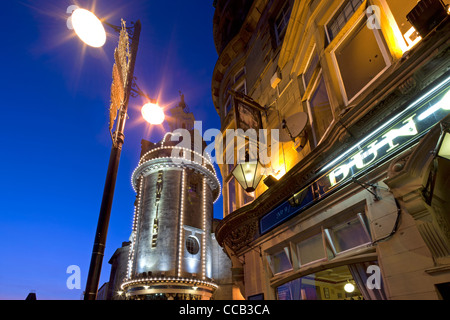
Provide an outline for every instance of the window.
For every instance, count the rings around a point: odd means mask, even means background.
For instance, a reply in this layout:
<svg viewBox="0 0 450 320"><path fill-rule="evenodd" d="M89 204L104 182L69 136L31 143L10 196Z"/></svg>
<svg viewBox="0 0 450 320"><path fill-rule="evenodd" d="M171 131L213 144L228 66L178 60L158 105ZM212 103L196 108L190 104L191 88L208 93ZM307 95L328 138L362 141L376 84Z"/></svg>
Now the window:
<svg viewBox="0 0 450 320"><path fill-rule="evenodd" d="M290 248L286 247L281 250L273 254L268 255L267 257L269 264L270 267L273 274L274 275L287 271L292 270L292 266L289 253L289 249Z"/></svg>
<svg viewBox="0 0 450 320"><path fill-rule="evenodd" d="M308 86L310 82L312 79L314 72L319 64L319 57L317 53L313 50L312 54L308 63L308 66L305 71L303 75L303 76L304 85L305 91Z"/></svg>
<svg viewBox="0 0 450 320"><path fill-rule="evenodd" d="M338 10L333 17L328 23L326 27L326 34L327 32L329 42L331 42L342 29L359 7L362 4L363 0L347 0ZM399 2L401 1L395 0L393 0Z"/></svg>
<svg viewBox="0 0 450 320"><path fill-rule="evenodd" d="M311 144L318 145L318 144L333 120L333 113L321 68L319 56L316 51L314 44L314 48L312 51L305 69L302 76L305 93L302 99L307 101L309 117L313 134Z"/></svg>
<svg viewBox="0 0 450 320"><path fill-rule="evenodd" d="M227 182L228 196L228 214L229 214L237 209L236 204L236 198L235 179L233 178L232 177L228 183Z"/></svg>
<svg viewBox="0 0 450 320"><path fill-rule="evenodd" d="M225 100L224 113L225 111L224 117L227 116L232 109L233 103L231 96L229 92L231 90L233 90L247 95L246 81L245 79L246 69L247 68L243 67L234 75L232 83L228 85L224 93L224 102Z"/></svg>
<svg viewBox="0 0 450 320"><path fill-rule="evenodd" d="M199 252L200 246L199 241L193 236L188 236L186 239L185 246L186 244L186 249L190 254L195 255Z"/></svg>
<svg viewBox="0 0 450 320"><path fill-rule="evenodd" d="M371 244L371 239L369 229L367 228L366 223L364 216L360 213L358 213L357 216L340 224L330 227L332 228L325 229L325 234L335 256L345 251L364 245Z"/></svg>
<svg viewBox="0 0 450 320"><path fill-rule="evenodd" d="M301 266L316 261L320 260L325 258L325 253L323 240L322 233L321 233L302 241L297 244L297 249L299 261Z"/></svg>
<svg viewBox="0 0 450 320"><path fill-rule="evenodd" d="M241 69L235 74L234 79L234 83L238 83L241 79L242 78L245 76L246 72L246 68L244 67Z"/></svg>
<svg viewBox="0 0 450 320"><path fill-rule="evenodd" d="M320 74L317 80L316 87L312 93L308 101L309 111L310 120L313 133L313 137L315 145L317 145L324 134L333 120L333 114L323 76Z"/></svg>
<svg viewBox="0 0 450 320"><path fill-rule="evenodd" d="M288 25L291 12L291 7L289 1L286 1L285 5L284 5L275 19L274 25L274 29L276 38L276 42L279 46L285 34Z"/></svg>
<svg viewBox="0 0 450 320"><path fill-rule="evenodd" d="M390 65L390 57L385 46L383 37L380 30L367 28L367 18L363 13L353 29L348 32L346 36L342 39L332 51L332 58L340 78L340 86L346 106L383 73Z"/></svg>
<svg viewBox="0 0 450 320"><path fill-rule="evenodd" d="M364 300L363 296L359 290L348 267L344 265L345 266L336 267L305 276L286 283L276 288L277 298L279 300L343 300L347 299L358 300ZM344 286L348 283L354 284L354 292L346 292Z"/></svg>
<svg viewBox="0 0 450 320"><path fill-rule="evenodd" d="M246 82L245 80L240 83L240 84L236 86L235 91L240 93L247 94Z"/></svg>

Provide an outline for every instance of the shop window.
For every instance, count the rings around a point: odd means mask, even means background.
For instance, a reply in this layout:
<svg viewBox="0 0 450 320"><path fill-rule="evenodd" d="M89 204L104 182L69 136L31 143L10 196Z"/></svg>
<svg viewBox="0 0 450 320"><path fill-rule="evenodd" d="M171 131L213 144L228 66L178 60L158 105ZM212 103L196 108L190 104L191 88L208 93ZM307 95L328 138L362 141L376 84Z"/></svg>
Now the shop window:
<svg viewBox="0 0 450 320"><path fill-rule="evenodd" d="M371 244L371 239L368 227L367 227L364 216L362 214L358 214L357 216L343 223L335 225L330 228L325 229L325 234L335 256L348 250L356 248L361 246Z"/></svg>
<svg viewBox="0 0 450 320"><path fill-rule="evenodd" d="M291 6L289 1L286 1L285 5L282 8L275 19L274 24L274 29L276 40L277 45L279 46L286 32L287 26L288 26L291 12Z"/></svg>
<svg viewBox="0 0 450 320"><path fill-rule="evenodd" d="M327 23L326 30L328 37L330 43L342 29L363 2L363 0L347 0L337 11L330 21ZM393 1L399 1L395 0Z"/></svg>
<svg viewBox="0 0 450 320"><path fill-rule="evenodd" d="M302 277L286 283L276 288L277 299L280 300L362 300L365 299L359 289L359 284L357 284L350 271L347 265L335 267ZM345 289L345 284L349 284L353 285L353 290L349 293L350 289Z"/></svg>
<svg viewBox="0 0 450 320"><path fill-rule="evenodd" d="M322 233L321 233L302 241L297 244L297 249L300 266L302 266L312 262L320 260L325 258L325 253L323 240Z"/></svg>
<svg viewBox="0 0 450 320"><path fill-rule="evenodd" d="M269 265L273 274L274 275L282 273L287 271L292 270L292 266L290 258L289 249L290 248L286 247L281 250L273 254L268 255L267 257Z"/></svg>
<svg viewBox="0 0 450 320"><path fill-rule="evenodd" d="M347 105L353 101L361 92L378 78L390 65L390 57L385 45L381 31L375 28L371 29L367 27L367 19L364 13L356 25L332 51L332 57L340 79L340 85L344 100Z"/></svg>
<svg viewBox="0 0 450 320"><path fill-rule="evenodd" d="M315 145L317 145L324 134L332 122L333 120L333 114L323 76L320 74L316 81L316 87L312 92L310 98L308 99L309 113L313 134Z"/></svg>

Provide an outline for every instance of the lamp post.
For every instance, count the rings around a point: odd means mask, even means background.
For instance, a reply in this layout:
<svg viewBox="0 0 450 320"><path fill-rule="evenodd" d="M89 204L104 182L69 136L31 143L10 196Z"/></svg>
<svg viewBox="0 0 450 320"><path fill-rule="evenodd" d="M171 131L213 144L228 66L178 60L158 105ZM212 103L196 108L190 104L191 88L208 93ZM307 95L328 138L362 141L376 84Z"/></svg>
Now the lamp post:
<svg viewBox="0 0 450 320"><path fill-rule="evenodd" d="M133 90L133 76L141 28L139 19L132 28L131 45L128 39L128 33L123 22L122 29L105 23L120 32L119 45L115 52L116 63L113 69L113 85L111 89L110 130L111 132L114 120L118 117L114 134L111 133L112 145L99 215L85 291L84 300L95 300L96 298L105 248L107 234L111 212L114 193L122 147L124 142L124 131L127 115L129 98L132 92L142 95L142 91ZM76 9L72 14L72 24L75 31L82 41L93 47L101 47L105 42L106 38L103 26L99 19L92 13L84 9ZM146 109L142 111L148 121L148 112L155 114L158 116L150 121L151 124L161 124L164 119L164 112L153 103L151 110Z"/></svg>

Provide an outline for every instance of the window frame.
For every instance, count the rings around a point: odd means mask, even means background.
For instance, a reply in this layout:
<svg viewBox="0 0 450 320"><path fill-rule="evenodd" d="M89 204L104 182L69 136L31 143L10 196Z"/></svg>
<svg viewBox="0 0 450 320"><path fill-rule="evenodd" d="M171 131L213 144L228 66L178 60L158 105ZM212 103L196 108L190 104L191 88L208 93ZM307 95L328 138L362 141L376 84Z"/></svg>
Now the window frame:
<svg viewBox="0 0 450 320"><path fill-rule="evenodd" d="M375 37L378 46L381 52L385 63L385 67L374 77L367 83L349 100L344 83L336 56L336 52L344 42L352 36L356 29L360 28L361 24L366 24L367 18L365 11L356 19L356 21L347 32L345 32L339 40L330 51L330 54L336 76L337 76L340 90L345 106L347 106L353 102L373 84L379 78L391 67L392 63L392 58L381 30L375 28L371 29Z"/></svg>
<svg viewBox="0 0 450 320"><path fill-rule="evenodd" d="M185 248L188 254L193 255L191 256L196 256L200 253L201 249L201 244L199 240L196 236L192 235L188 235L185 239ZM190 251L190 246L188 246L188 242L192 242L188 240L192 240L193 243L195 243L195 247L196 251L197 252L193 253Z"/></svg>
<svg viewBox="0 0 450 320"><path fill-rule="evenodd" d="M244 89L243 92L246 96L247 92L246 75L246 68L244 65L242 68L238 69L238 71L234 74L232 78L232 82L228 84L225 92L224 93L224 98L226 98L225 103L223 106L223 118L224 120L233 109L233 102L232 95L227 91L232 90L240 92L239 91L242 85ZM239 75L238 79L236 77Z"/></svg>
<svg viewBox="0 0 450 320"><path fill-rule="evenodd" d="M275 42L278 48L279 45L280 46L285 35L290 21L290 17L292 12L292 6L290 2L291 1L286 1L284 5L280 8L277 14L273 20L273 26L272 24L274 34L275 36ZM280 17L280 21L285 25L283 27L280 32L278 28L277 22ZM287 20L286 19L286 15L287 17L288 15Z"/></svg>
<svg viewBox="0 0 450 320"><path fill-rule="evenodd" d="M233 212L238 209L238 198L236 190L236 179L230 174L229 174L225 183L226 183L227 191L227 202L226 200L228 212L227 214L231 214ZM233 182L234 186L234 203L236 208L235 209L231 208L231 205L230 200L231 202L230 195L230 183Z"/></svg>
<svg viewBox="0 0 450 320"><path fill-rule="evenodd" d="M297 254L297 258L299 267L300 268L316 263L320 261L326 261L327 259L327 253L326 249L325 236L323 230L320 230L320 232L314 234L304 238L298 241L295 241L294 246L295 244L295 249ZM322 258L311 261L304 263L302 263L300 255L300 251L298 247L299 244L306 241L318 236L320 235L322 242L323 257Z"/></svg>
<svg viewBox="0 0 450 320"><path fill-rule="evenodd" d="M323 221L310 229L304 231L301 235L297 235L274 246L263 251L266 257L287 249L292 269L274 274L270 265L270 262L268 258L265 259L268 268L267 270L269 278L273 278L279 274L292 272L296 273L301 272L319 264L333 263L337 259L350 256L368 248L373 247L373 240L370 228L370 223L367 216L367 202L359 202ZM345 224L356 219L359 221L368 237L369 241L342 251L337 251L332 239L327 234L328 230L333 227ZM323 252L324 254L323 258L305 263L301 262L300 254L298 248L298 244L321 234Z"/></svg>
<svg viewBox="0 0 450 320"><path fill-rule="evenodd" d="M268 265L269 269L272 274L272 276L277 276L291 271L294 270L294 267L292 259L292 253L289 251L291 250L289 245L287 244L288 245L278 246L274 251L273 249L270 253L266 253L266 259L265 259ZM273 262L274 261L272 257L273 257L282 253L283 253L285 254L290 265L290 266L291 267L281 271L276 272Z"/></svg>
<svg viewBox="0 0 450 320"><path fill-rule="evenodd" d="M338 6L337 7L330 16L329 18L324 25L325 32L326 36L326 40L328 41L327 45L329 45L336 37L342 30L345 26L351 19L351 17L347 20L345 21L344 25L333 38L332 40L329 33L329 26L331 23L331 21L335 19L341 13L337 13L342 9L344 9L344 6L348 3L352 1L353 0L347 0L349 1L345 1ZM363 6L366 1L366 6L368 1L364 0L362 0L360 4L353 13L352 16L356 13L361 6L362 4ZM343 12L344 10L340 11Z"/></svg>
<svg viewBox="0 0 450 320"><path fill-rule="evenodd" d="M321 68L320 63L320 58L318 53L316 50L316 43L314 43L313 47L307 61L306 65L302 74L302 81L304 90L306 91L308 86L314 78L314 72L318 67ZM318 58L317 64L312 71L311 77L308 82L307 84L306 82L305 75L309 69L313 60L315 57L316 55Z"/></svg>
<svg viewBox="0 0 450 320"><path fill-rule="evenodd" d="M364 217L366 215L358 211L357 216L353 215L344 220L340 221L339 223L335 224L330 228L324 228L324 234L327 241L335 257L341 256L347 253L369 245L373 242L370 231L369 227ZM334 227L339 227L354 220L358 220L362 227L369 240L370 241L357 245L357 246L340 251L338 251L336 246L330 233L331 229Z"/></svg>
<svg viewBox="0 0 450 320"><path fill-rule="evenodd" d="M315 147L319 145L327 134L335 122L335 116L336 118L334 107L332 104L329 91L326 85L322 67L321 67L315 78L313 77L310 81L310 83L314 82L308 95L306 98L307 110L313 138L314 145ZM333 119L328 126L319 140L316 136L316 133L314 129L314 124L312 115L311 106L310 102L311 98L317 89L319 85L321 78L323 78L325 85L325 90L326 90L329 103L332 114Z"/></svg>

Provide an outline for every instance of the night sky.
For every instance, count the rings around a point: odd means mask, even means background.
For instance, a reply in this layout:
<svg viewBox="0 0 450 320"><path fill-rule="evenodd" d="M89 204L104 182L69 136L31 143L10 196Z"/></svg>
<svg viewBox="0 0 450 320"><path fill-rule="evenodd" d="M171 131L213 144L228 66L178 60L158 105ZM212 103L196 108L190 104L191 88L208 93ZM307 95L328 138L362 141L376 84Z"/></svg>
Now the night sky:
<svg viewBox="0 0 450 320"><path fill-rule="evenodd" d="M183 92L186 102L197 120L203 121L203 130L210 128L220 129L220 119L213 106L211 94L211 77L217 58L212 35L212 22L214 11L212 0L176 1L125 0L69 1L39 0L35 1L2 1L1 19L3 28L0 55L2 64L0 81L2 124L2 141L0 171L0 232L1 242L0 273L0 299L25 299L30 291L35 291L38 299L80 299L85 287L111 146L111 140L108 128L108 118L114 49L119 36L106 26L108 34L106 45L99 49L87 47L66 27L67 7L74 4L87 9L94 9L95 14L118 26L122 17L127 23L140 19L142 27L135 71L139 87L166 108L173 106L179 101L179 90ZM135 194L131 185L131 175L139 160L141 138L156 142L165 134L162 127L150 127L141 119L140 108L145 101L141 98L132 98L129 105L129 116L125 131L125 141L120 163L100 283L108 282L110 269L108 262L116 249L130 237ZM70 290L66 287L67 269L71 265L78 265L81 271L81 288ZM222 218L222 197L215 205L215 218Z"/></svg>

